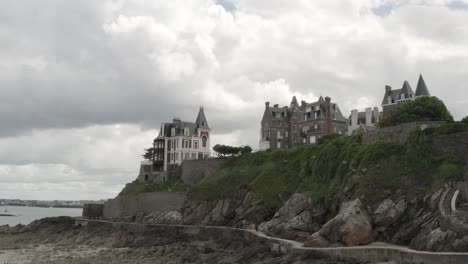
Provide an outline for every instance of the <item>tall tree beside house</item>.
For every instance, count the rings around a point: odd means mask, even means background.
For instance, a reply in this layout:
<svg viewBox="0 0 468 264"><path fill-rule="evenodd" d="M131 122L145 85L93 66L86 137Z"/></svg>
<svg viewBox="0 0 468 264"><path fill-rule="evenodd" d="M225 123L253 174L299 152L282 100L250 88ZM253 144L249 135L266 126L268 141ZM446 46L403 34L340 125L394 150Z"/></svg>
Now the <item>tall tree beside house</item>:
<svg viewBox="0 0 468 264"><path fill-rule="evenodd" d="M154 149L155 148L151 147L147 149L145 149L145 153L141 156L146 160L153 161L154 153Z"/></svg>
<svg viewBox="0 0 468 264"><path fill-rule="evenodd" d="M385 127L397 125L404 123L416 122L433 121L453 121L453 117L447 109L444 103L436 97L424 96L426 97L420 97L416 99L397 106L385 113L382 119L379 123L379 127Z"/></svg>

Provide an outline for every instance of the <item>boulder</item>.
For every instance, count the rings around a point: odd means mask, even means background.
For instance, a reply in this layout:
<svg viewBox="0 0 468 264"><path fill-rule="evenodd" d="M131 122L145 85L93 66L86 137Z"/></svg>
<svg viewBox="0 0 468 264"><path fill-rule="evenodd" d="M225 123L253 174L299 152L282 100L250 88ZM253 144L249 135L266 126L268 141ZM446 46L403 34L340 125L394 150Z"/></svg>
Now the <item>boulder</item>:
<svg viewBox="0 0 468 264"><path fill-rule="evenodd" d="M322 236L317 233L315 233L304 243L304 247L328 247L330 246L330 242Z"/></svg>
<svg viewBox="0 0 468 264"><path fill-rule="evenodd" d="M280 234L284 231L292 230L303 231L309 231L312 226L313 218L312 214L309 209L311 204L311 199L303 194L296 193L292 195L284 205L276 212L274 216L270 221L264 222L259 226L259 231L266 233Z"/></svg>
<svg viewBox="0 0 468 264"><path fill-rule="evenodd" d="M177 211L154 211L143 218L141 222L147 224L165 224L176 225L183 224L183 218L181 213Z"/></svg>
<svg viewBox="0 0 468 264"><path fill-rule="evenodd" d="M202 225L224 225L234 218L236 214L235 209L232 202L228 200L220 200L216 205L214 209L207 215L203 221Z"/></svg>
<svg viewBox="0 0 468 264"><path fill-rule="evenodd" d="M333 243L337 242L341 242L348 246L364 245L373 241L374 237L371 223L369 218L363 208L360 198L352 201L342 204L339 213L332 219L325 224L317 233L319 235Z"/></svg>
<svg viewBox="0 0 468 264"><path fill-rule="evenodd" d="M430 231L422 232L415 238L410 242L410 248L418 250L427 251L434 251L438 252L447 251L453 251L452 244L455 244L456 235L457 234L450 230L443 231L440 227Z"/></svg>
<svg viewBox="0 0 468 264"><path fill-rule="evenodd" d="M453 247L456 251L461 252L467 252L468 250L468 236L466 236L460 239L456 239L453 244Z"/></svg>
<svg viewBox="0 0 468 264"><path fill-rule="evenodd" d="M184 223L194 225L199 225L203 222L207 215L211 212L212 208L213 208L211 204L206 202L203 202L199 204L190 204L190 208L189 206L185 211L184 209Z"/></svg>
<svg viewBox="0 0 468 264"><path fill-rule="evenodd" d="M377 231L382 232L386 230L389 226L397 221L406 209L406 203L403 199L395 203L390 199L385 199L378 207L374 213L374 219L375 226Z"/></svg>
<svg viewBox="0 0 468 264"><path fill-rule="evenodd" d="M310 206L311 202L310 198L304 195L299 193L294 193L288 200L277 212L274 216L274 218L289 219L294 217L300 214L301 213Z"/></svg>

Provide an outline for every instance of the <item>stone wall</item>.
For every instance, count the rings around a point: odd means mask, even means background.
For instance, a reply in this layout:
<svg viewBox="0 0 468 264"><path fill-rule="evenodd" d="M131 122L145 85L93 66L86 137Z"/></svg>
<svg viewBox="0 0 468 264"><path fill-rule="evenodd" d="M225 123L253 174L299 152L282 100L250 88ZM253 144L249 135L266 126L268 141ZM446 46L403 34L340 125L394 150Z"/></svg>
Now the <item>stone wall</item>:
<svg viewBox="0 0 468 264"><path fill-rule="evenodd" d="M103 215L104 219L119 219L129 221L134 221L139 216L143 216L155 211L180 211L183 206L185 200L186 194L177 192L152 192L133 196L129 195L125 196L119 196L114 199L111 199L106 202L103 207Z"/></svg>
<svg viewBox="0 0 468 264"><path fill-rule="evenodd" d="M103 217L103 211L104 205L102 204L84 204L82 213L82 217L92 219L99 219Z"/></svg>
<svg viewBox="0 0 468 264"><path fill-rule="evenodd" d="M404 144L407 140L410 134L414 129L418 127L424 129L430 127L439 126L446 123L444 122L417 122L413 123L402 124L397 126L379 128L375 129L361 135L361 142L364 144L371 144L380 141L384 142L400 144Z"/></svg>
<svg viewBox="0 0 468 264"><path fill-rule="evenodd" d="M217 158L219 159L195 160L186 160L181 164L177 173L177 177L181 179L183 183L190 186L209 176L218 169L224 164L226 163L227 159Z"/></svg>
<svg viewBox="0 0 468 264"><path fill-rule="evenodd" d="M468 163L468 132L463 132L461 133L442 135L436 136L433 140L433 150L435 154L447 156L447 155L456 157Z"/></svg>

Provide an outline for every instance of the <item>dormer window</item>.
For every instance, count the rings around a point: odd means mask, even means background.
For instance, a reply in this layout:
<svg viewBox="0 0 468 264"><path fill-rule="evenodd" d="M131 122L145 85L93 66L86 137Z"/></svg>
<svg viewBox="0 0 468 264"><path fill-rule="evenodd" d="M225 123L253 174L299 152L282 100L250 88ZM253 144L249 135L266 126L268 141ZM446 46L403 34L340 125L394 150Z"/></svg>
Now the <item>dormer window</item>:
<svg viewBox="0 0 468 264"><path fill-rule="evenodd" d="M185 136L189 136L189 129L190 128L186 127L184 129L184 134Z"/></svg>
<svg viewBox="0 0 468 264"><path fill-rule="evenodd" d="M174 137L175 135L175 128L172 128L171 131L171 136Z"/></svg>

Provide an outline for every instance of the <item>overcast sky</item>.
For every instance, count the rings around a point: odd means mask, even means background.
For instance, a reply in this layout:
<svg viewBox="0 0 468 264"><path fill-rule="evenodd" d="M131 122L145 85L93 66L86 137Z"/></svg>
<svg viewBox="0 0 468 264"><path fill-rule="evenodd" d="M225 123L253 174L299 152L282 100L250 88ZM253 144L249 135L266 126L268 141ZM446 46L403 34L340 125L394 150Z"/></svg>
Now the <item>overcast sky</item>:
<svg viewBox="0 0 468 264"><path fill-rule="evenodd" d="M143 149L149 146L158 132L159 124L176 116L188 121L195 121L199 105L203 105L213 134L212 143L258 146L260 122L265 101L287 105L295 94L299 100L313 101L320 95L331 96L347 117L351 109L380 106L386 84L399 89L405 79L415 88L419 73L423 74L431 93L444 101L455 118L459 119L468 114L468 1L432 0L265 0L91 0L72 1L58 0L2 0L0 4L0 198L45 199L94 199L114 197L126 183L136 178Z"/></svg>

